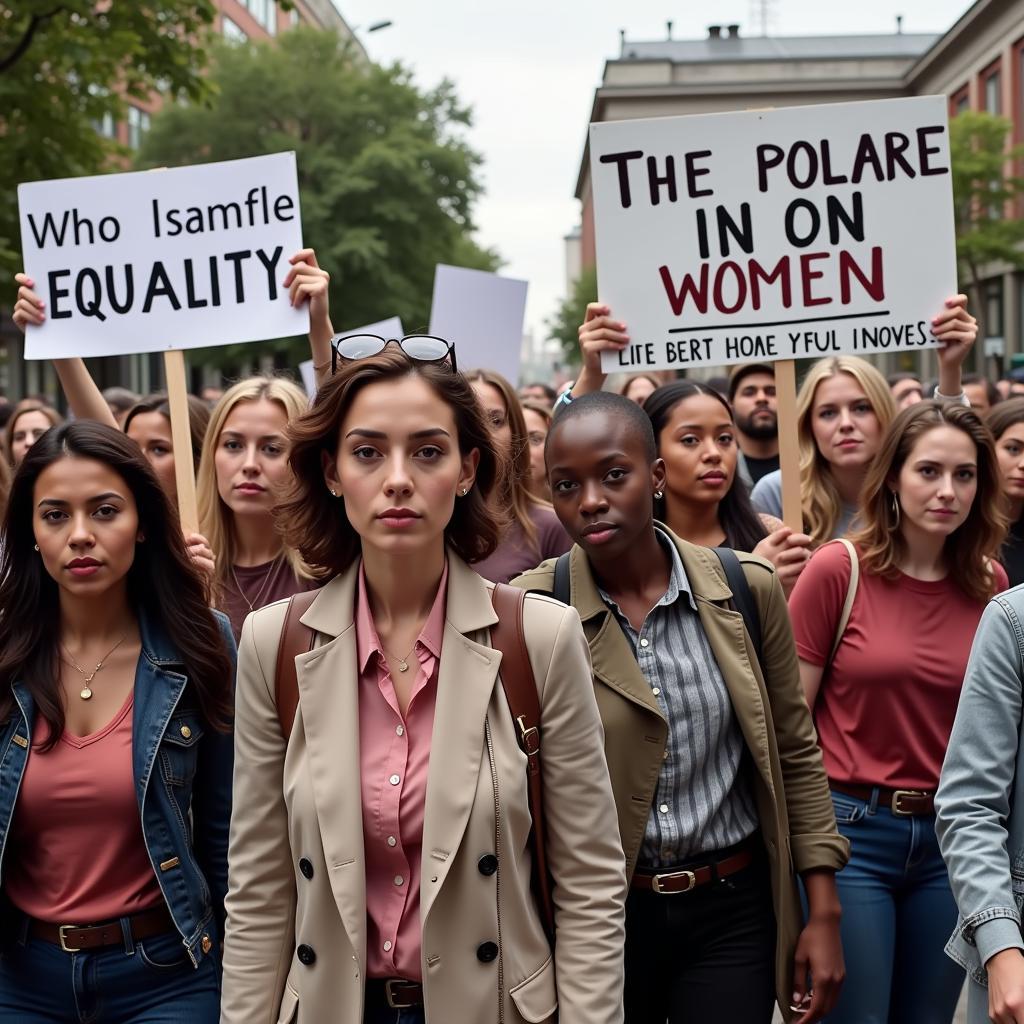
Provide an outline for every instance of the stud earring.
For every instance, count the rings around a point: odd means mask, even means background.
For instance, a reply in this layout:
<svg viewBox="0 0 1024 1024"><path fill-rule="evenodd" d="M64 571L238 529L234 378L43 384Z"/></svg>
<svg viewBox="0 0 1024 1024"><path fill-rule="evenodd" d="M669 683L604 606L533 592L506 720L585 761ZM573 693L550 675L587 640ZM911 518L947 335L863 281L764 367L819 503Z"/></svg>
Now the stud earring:
<svg viewBox="0 0 1024 1024"><path fill-rule="evenodd" d="M337 493L335 489L331 488L330 487L330 492L333 497L337 497Z"/></svg>
<svg viewBox="0 0 1024 1024"><path fill-rule="evenodd" d="M465 496L468 492L468 488L463 487L460 493L462 495L460 496Z"/></svg>
<svg viewBox="0 0 1024 1024"><path fill-rule="evenodd" d="M661 500L663 497L663 491L659 490L654 492L654 496L655 500Z"/></svg>
<svg viewBox="0 0 1024 1024"><path fill-rule="evenodd" d="M893 491L890 492L891 504L895 518L895 526L899 528L901 517L901 510L897 494Z"/></svg>

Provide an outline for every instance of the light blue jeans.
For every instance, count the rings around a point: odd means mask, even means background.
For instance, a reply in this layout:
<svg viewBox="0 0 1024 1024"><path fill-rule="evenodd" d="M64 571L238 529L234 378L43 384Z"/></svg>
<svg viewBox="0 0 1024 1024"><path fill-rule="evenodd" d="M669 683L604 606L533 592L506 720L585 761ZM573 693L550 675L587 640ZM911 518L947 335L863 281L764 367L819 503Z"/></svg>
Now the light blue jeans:
<svg viewBox="0 0 1024 1024"><path fill-rule="evenodd" d="M867 802L834 791L832 795L839 831L851 841L851 861L836 877L842 909L841 931L846 968L846 980L836 1010L827 1017L828 1024L951 1024L964 980L964 971L944 954L944 945L957 920L957 911L936 836L934 817L895 816L889 807L879 804L877 789L872 800Z"/></svg>

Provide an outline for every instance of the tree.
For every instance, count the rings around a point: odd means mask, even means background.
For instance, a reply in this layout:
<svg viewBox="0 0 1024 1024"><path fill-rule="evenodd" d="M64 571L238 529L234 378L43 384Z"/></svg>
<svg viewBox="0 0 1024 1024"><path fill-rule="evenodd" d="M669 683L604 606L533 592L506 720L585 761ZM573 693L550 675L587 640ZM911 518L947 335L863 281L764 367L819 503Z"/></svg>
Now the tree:
<svg viewBox="0 0 1024 1024"><path fill-rule="evenodd" d="M979 336L985 338L984 317L986 312L983 291L986 270L992 263L1008 263L1014 267L1024 267L1024 221L1013 215L1016 203L1024 197L1024 180L1008 170L1024 158L1024 146L1007 147L1007 138L1013 123L1008 119L985 113L964 111L950 121L950 136L957 256L961 280L971 292L972 311L979 321Z"/></svg>
<svg viewBox="0 0 1024 1024"><path fill-rule="evenodd" d="M215 49L210 71L211 99L203 104L165 107L154 119L140 154L141 166L165 166L241 158L288 150L296 150L304 242L316 249L320 265L332 274L330 299L335 327L341 330L398 314L409 332L427 328L435 265L440 262L496 270L497 256L472 242L472 206L481 190L476 175L480 160L461 136L470 121L469 111L460 105L449 81L427 92L415 87L409 71L398 65L386 68L353 60L349 47L336 34L299 27L272 43L224 44ZM304 341L283 344L297 357L304 349Z"/></svg>
<svg viewBox="0 0 1024 1024"><path fill-rule="evenodd" d="M212 0L162 0L159 4L86 0L20 0L12 6L0 1L0 271L0 298L9 299L13 292L12 276L21 264L16 187L21 182L92 174L111 169L110 158L118 152L117 145L96 131L105 118L123 120L127 98L147 99L157 89L173 97L199 97L205 88L201 73L205 59L201 41L216 12Z"/></svg>
<svg viewBox="0 0 1024 1024"><path fill-rule="evenodd" d="M596 266L591 266L583 270L572 286L571 293L561 304L558 310L547 322L549 337L559 340L567 363L576 366L580 364L578 337L578 328L582 324L588 303L598 300Z"/></svg>

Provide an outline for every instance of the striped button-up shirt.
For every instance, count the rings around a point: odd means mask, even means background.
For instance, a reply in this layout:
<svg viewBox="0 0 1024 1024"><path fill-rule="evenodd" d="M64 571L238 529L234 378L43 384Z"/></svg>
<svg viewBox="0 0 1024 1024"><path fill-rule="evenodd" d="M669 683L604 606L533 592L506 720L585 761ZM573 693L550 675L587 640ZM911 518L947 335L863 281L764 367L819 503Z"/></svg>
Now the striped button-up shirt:
<svg viewBox="0 0 1024 1024"><path fill-rule="evenodd" d="M638 632L609 595L600 592L630 642L639 665L669 725L668 742L638 861L641 867L673 867L690 858L738 844L758 828L757 812L745 764L744 745L727 688L701 622L678 550L665 534L658 530L659 540L672 559L668 590L648 614Z"/></svg>

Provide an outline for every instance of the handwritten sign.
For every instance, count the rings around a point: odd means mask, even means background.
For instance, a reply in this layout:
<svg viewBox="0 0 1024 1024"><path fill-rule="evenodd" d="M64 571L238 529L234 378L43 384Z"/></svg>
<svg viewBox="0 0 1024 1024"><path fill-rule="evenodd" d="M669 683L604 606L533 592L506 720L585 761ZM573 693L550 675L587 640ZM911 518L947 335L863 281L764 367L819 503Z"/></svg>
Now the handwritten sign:
<svg viewBox="0 0 1024 1024"><path fill-rule="evenodd" d="M842 352L864 355L935 347L928 322L957 287L946 97L914 98L592 124L590 141L600 299L629 327L630 347L603 355L604 370L670 369L825 356Z"/></svg>
<svg viewBox="0 0 1024 1024"><path fill-rule="evenodd" d="M26 334L26 359L126 354L245 342L307 333L308 315L305 307L293 308L281 284L288 270L288 258L302 247L300 212L294 152L173 169L26 183L18 187L24 266L47 305L47 322Z"/></svg>

